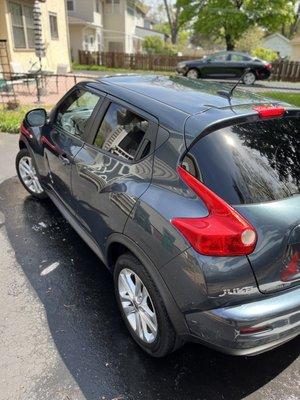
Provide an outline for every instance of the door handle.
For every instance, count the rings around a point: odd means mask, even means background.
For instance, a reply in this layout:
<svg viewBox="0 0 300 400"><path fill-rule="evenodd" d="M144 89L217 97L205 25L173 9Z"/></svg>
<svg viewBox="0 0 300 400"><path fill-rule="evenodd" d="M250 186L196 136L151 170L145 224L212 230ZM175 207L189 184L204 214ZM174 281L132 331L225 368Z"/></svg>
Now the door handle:
<svg viewBox="0 0 300 400"><path fill-rule="evenodd" d="M60 153L59 157L58 157L63 164L64 165L70 165L70 161L65 155L61 154Z"/></svg>

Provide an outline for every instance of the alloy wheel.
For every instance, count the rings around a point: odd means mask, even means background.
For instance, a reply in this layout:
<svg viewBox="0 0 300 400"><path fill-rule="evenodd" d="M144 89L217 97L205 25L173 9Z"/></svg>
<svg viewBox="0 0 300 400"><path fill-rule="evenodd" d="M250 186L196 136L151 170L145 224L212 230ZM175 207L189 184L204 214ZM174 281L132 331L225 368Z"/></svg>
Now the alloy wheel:
<svg viewBox="0 0 300 400"><path fill-rule="evenodd" d="M256 79L256 78L253 72L249 72L245 74L243 80L244 84L249 85L253 85Z"/></svg>
<svg viewBox="0 0 300 400"><path fill-rule="evenodd" d="M43 193L43 189L41 185L37 176L36 171L33 165L32 159L28 156L25 156L20 159L18 166L19 172L23 182L26 187L32 192L36 194L41 194Z"/></svg>
<svg viewBox="0 0 300 400"><path fill-rule="evenodd" d="M193 69L192 68L189 72L188 70L187 77L193 79L198 79L198 74L197 70Z"/></svg>
<svg viewBox="0 0 300 400"><path fill-rule="evenodd" d="M148 344L153 343L157 337L158 329L157 317L153 302L145 285L136 273L126 267L120 271L118 279L118 293L123 310L130 326L139 339Z"/></svg>

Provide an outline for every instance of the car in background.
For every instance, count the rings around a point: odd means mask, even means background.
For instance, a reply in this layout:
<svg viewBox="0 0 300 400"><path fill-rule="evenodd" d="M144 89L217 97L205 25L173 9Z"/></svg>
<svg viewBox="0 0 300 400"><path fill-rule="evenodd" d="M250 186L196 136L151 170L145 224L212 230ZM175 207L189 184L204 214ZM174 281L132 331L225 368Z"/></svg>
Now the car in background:
<svg viewBox="0 0 300 400"><path fill-rule="evenodd" d="M230 354L243 355L256 354L278 346L300 334L300 140L300 110L268 99L235 90L229 99L224 96L223 85L207 82L201 83L178 76L110 76L89 82L80 82L61 99L48 116L43 109L31 110L22 123L16 166L20 180L29 193L39 199L49 197L77 232L113 274L116 299L123 319L131 335L140 347L153 356L162 357L188 341L196 341ZM99 319L96 323L100 326L106 321Z"/></svg>
<svg viewBox="0 0 300 400"><path fill-rule="evenodd" d="M193 79L201 78L220 79L228 79L239 78L244 74L242 80L245 85L253 85L256 80L266 80L271 76L272 64L257 58L251 57L249 54L229 51L223 51L202 58L198 60L183 61L177 64L176 70L178 73ZM245 72L247 68L249 71Z"/></svg>

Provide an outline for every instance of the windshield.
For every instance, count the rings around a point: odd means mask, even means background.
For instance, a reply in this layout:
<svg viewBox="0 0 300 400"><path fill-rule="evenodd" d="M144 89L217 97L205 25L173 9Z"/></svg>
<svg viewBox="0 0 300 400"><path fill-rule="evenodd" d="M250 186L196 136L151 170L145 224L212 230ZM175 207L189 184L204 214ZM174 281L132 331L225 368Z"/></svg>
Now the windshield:
<svg viewBox="0 0 300 400"><path fill-rule="evenodd" d="M283 199L299 193L300 181L300 118L287 118L241 124L221 129L206 136L198 141L189 152L195 161L201 180L217 194L231 204L248 204Z"/></svg>

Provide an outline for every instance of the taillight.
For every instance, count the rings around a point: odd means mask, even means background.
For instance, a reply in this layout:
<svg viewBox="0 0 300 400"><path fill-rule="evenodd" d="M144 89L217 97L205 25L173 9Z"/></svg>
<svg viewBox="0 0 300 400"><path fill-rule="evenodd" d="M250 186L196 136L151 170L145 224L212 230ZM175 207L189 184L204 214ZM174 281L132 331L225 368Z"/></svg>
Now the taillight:
<svg viewBox="0 0 300 400"><path fill-rule="evenodd" d="M265 63L265 67L269 70L272 70L272 64L271 63L267 63L266 65Z"/></svg>
<svg viewBox="0 0 300 400"><path fill-rule="evenodd" d="M292 281L299 278L300 274L300 251L297 251L293 252L287 265L283 270L281 273L281 279L283 282L287 282ZM293 251L291 246L291 252Z"/></svg>
<svg viewBox="0 0 300 400"><path fill-rule="evenodd" d="M253 252L256 244L257 238L256 232L249 222L228 204L183 168L179 165L178 172L182 180L193 190L196 195L202 199L209 211L209 215L205 217L193 218L174 218L171 222L183 235L197 252L205 255L216 256L231 256L246 255Z"/></svg>
<svg viewBox="0 0 300 400"><path fill-rule="evenodd" d="M254 111L258 112L260 118L268 118L281 117L285 114L286 110L284 107L267 106L261 105L263 106L257 106L253 107Z"/></svg>

